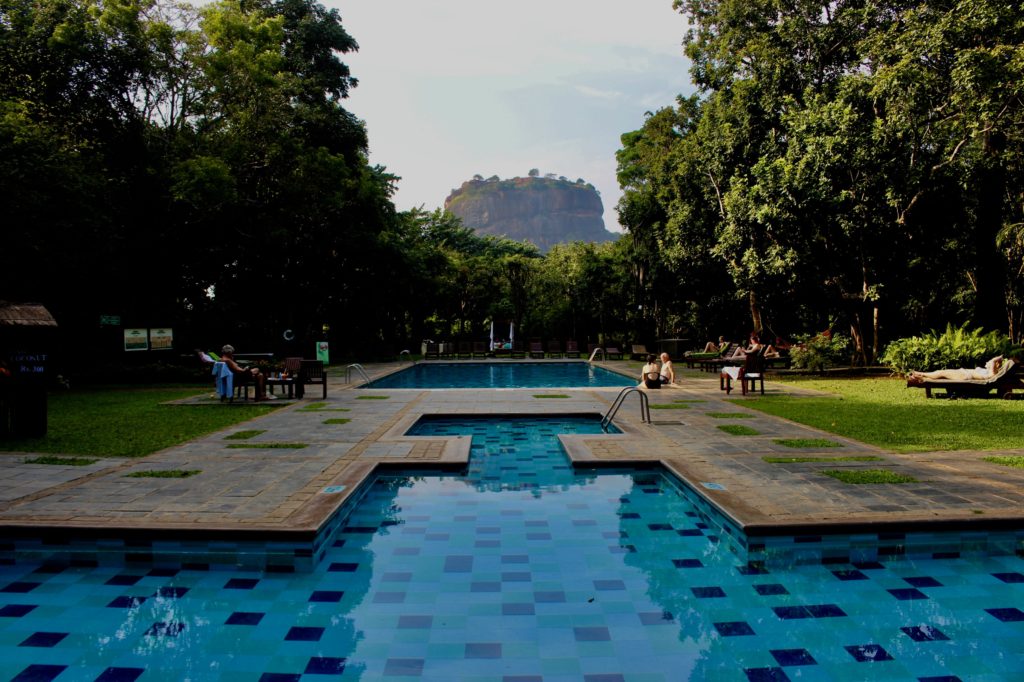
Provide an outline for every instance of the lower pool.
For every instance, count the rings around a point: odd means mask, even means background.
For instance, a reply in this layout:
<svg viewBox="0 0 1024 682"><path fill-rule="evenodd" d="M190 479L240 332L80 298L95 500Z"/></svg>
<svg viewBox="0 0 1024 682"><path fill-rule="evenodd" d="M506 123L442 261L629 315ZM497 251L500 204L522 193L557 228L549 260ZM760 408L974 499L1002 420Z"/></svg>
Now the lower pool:
<svg viewBox="0 0 1024 682"><path fill-rule="evenodd" d="M620 387L636 385L637 380L595 366L588 362L503 362L419 363L403 370L368 383L361 388L428 388L433 389L456 388L529 388L572 387Z"/></svg>
<svg viewBox="0 0 1024 682"><path fill-rule="evenodd" d="M635 682L691 680L1024 680L1024 561L1016 557L930 559L806 565L771 570L739 561L672 479L653 471L573 471L561 450L557 433L600 433L596 418L458 418L421 419L413 435L473 435L472 456L467 476L381 476L370 485L314 572L299 574L67 566L0 566L0 678L43 680L429 680Z"/></svg>

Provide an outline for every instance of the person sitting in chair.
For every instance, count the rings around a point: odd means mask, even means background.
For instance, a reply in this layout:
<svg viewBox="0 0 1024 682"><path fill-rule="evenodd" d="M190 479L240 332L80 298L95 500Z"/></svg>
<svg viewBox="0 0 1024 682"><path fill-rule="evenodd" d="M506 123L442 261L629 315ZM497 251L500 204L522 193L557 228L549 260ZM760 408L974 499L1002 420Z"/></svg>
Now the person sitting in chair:
<svg viewBox="0 0 1024 682"><path fill-rule="evenodd" d="M659 367L653 354L648 354L646 363L643 367L641 373L641 382L637 388L660 389L661 385L661 372Z"/></svg>
<svg viewBox="0 0 1024 682"><path fill-rule="evenodd" d="M254 401L259 401L266 400L265 385L265 378L257 367L244 368L237 363L234 358L234 347L229 344L222 347L221 355L221 361L225 363L234 375L240 375L249 374L253 380L256 388Z"/></svg>

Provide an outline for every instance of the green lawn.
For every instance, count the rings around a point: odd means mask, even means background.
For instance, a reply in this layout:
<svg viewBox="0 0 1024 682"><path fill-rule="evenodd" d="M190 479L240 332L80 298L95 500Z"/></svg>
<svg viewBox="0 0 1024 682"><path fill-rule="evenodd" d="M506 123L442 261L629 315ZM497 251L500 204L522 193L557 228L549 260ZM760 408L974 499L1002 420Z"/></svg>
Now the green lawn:
<svg viewBox="0 0 1024 682"><path fill-rule="evenodd" d="M0 450L80 455L138 457L190 440L266 413L275 408L271 405L230 405L215 403L207 405L161 405L167 401L176 400L210 392L208 388L188 388L128 389L111 388L55 393L49 399L47 435L43 438L0 441Z"/></svg>
<svg viewBox="0 0 1024 682"><path fill-rule="evenodd" d="M984 450L1021 447L1024 430L1024 401L1008 401L991 398L963 400L926 399L923 390L907 388L903 380L888 378L808 378L794 377L784 380L789 385L829 392L829 397L770 396L734 401L738 404L870 444L901 452L966 449Z"/></svg>

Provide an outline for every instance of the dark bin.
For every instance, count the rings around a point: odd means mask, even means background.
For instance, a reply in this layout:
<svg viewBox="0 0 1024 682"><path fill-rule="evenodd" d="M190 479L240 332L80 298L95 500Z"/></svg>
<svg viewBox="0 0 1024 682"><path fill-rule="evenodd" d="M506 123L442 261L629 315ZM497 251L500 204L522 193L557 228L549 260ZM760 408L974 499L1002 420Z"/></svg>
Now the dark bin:
<svg viewBox="0 0 1024 682"><path fill-rule="evenodd" d="M43 305L27 303L22 304L0 301L0 438L43 437L47 430L47 394L49 374L49 360L57 323Z"/></svg>

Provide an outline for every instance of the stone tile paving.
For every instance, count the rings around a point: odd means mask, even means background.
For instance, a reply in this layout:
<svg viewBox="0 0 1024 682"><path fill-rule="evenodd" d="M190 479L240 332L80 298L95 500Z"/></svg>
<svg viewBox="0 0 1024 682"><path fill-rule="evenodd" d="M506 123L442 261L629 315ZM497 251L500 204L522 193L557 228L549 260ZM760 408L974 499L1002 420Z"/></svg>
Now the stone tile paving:
<svg viewBox="0 0 1024 682"><path fill-rule="evenodd" d="M543 389L570 396L564 399L536 399L537 390L353 390L354 385L332 377L327 400L308 398L251 421L138 460L105 459L90 467L61 467L22 464L26 457L7 453L0 458L0 524L170 529L193 527L314 530L380 462L421 463L464 462L469 450L466 438L410 438L402 434L422 414L604 413L620 389ZM615 421L626 431L621 435L563 437L573 460L659 460L742 524L770 525L959 519L982 523L996 519L1024 519L1024 471L983 462L983 457L994 453L954 453L894 454L725 402L716 377L682 372L681 387L647 392L652 404L687 400L686 409L652 410L653 424L640 424L637 398L629 397ZM822 468L883 468L915 476L919 483L881 486L851 486L821 475ZM762 458L767 455L822 456L873 455L883 461L767 464ZM199 469L203 473L186 479L125 478L127 472L156 469ZM781 438L821 438L841 443L839 448L793 449L773 442ZM737 423L757 431L756 435L730 435L717 427ZM232 448L228 445L265 445L304 443L304 448ZM393 364L367 367L374 378L400 367ZM768 381L766 391L811 394ZM247 440L225 439L231 434L251 430L265 431ZM633 362L599 363L634 375ZM748 419L720 419L708 413L750 413ZM717 483L723 490L705 490L706 482ZM324 492L330 486L345 486L341 492ZM324 423L336 419L349 419L348 423Z"/></svg>

